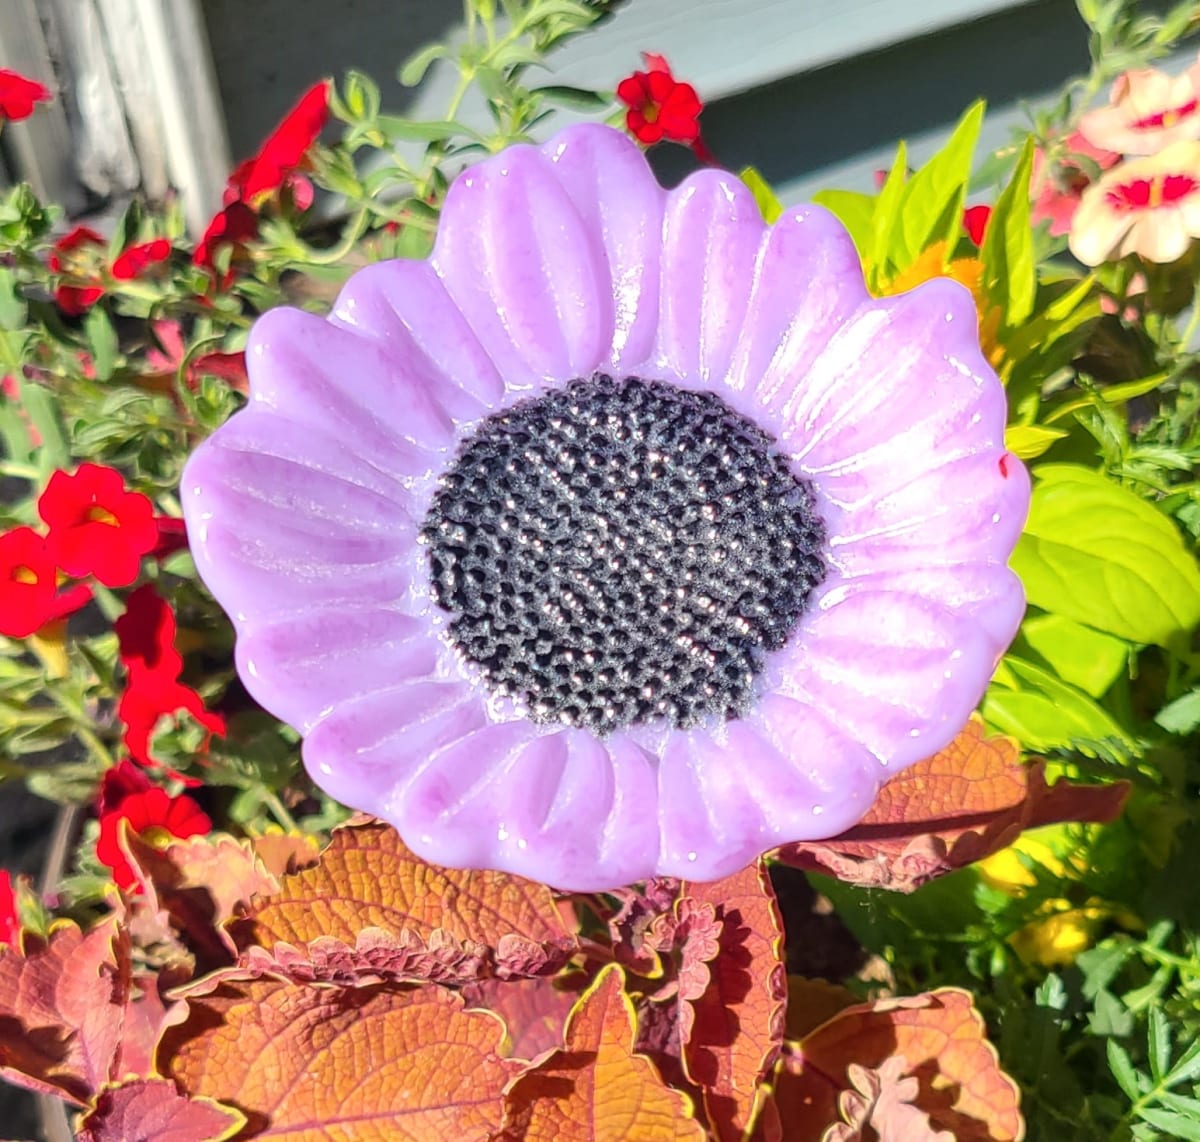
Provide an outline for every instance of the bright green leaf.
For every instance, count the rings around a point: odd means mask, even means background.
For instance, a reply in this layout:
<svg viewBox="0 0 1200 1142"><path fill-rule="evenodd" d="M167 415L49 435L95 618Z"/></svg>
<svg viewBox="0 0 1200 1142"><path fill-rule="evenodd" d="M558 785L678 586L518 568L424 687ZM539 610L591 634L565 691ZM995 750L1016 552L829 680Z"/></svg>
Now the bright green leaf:
<svg viewBox="0 0 1200 1142"><path fill-rule="evenodd" d="M1018 425L1009 425L1004 436L1006 447L1022 460L1034 459L1041 455L1057 441L1068 435L1066 430L1049 428L1038 425Z"/></svg>
<svg viewBox="0 0 1200 1142"><path fill-rule="evenodd" d="M894 265L907 266L920 251L920 247L910 248L906 241L903 227L897 224L905 188L909 175L906 143L901 140L892 166L874 204L869 241L864 256L874 280L890 260Z"/></svg>
<svg viewBox="0 0 1200 1142"><path fill-rule="evenodd" d="M966 110L946 144L906 182L899 215L908 254L914 257L935 241L954 239L958 234L976 145L985 110L985 103L979 99ZM952 221L954 229L947 233L947 219Z"/></svg>
<svg viewBox="0 0 1200 1142"><path fill-rule="evenodd" d="M1200 620L1200 570L1174 525L1151 505L1096 472L1074 465L1057 464L1038 467L1030 515L1011 562L1024 583L1030 603L1130 641L1169 646L1186 637Z"/></svg>
<svg viewBox="0 0 1200 1142"><path fill-rule="evenodd" d="M980 256L985 268L984 288L988 298L1003 310L1007 327L1014 327L1024 322L1033 312L1036 289L1035 255L1030 210L1029 190L1034 152L1034 141L1031 136L1026 142L1009 182L997 200L985 236Z"/></svg>
<svg viewBox="0 0 1200 1142"><path fill-rule="evenodd" d="M824 190L812 195L812 202L831 211L847 229L861 257L865 258L870 245L872 220L876 204L875 196L856 192L837 190Z"/></svg>
<svg viewBox="0 0 1200 1142"><path fill-rule="evenodd" d="M1021 638L1064 680L1097 699L1104 694L1126 667L1129 654L1129 643L1057 614L1046 614L1027 618L1021 629Z"/></svg>
<svg viewBox="0 0 1200 1142"><path fill-rule="evenodd" d="M1169 733L1180 735L1191 734L1200 724L1200 689L1193 689L1161 709L1155 719L1158 725Z"/></svg>
<svg viewBox="0 0 1200 1142"><path fill-rule="evenodd" d="M773 224L782 213L783 207L773 190L757 169L749 165L741 171L739 177L751 192L767 224Z"/></svg>
<svg viewBox="0 0 1200 1142"><path fill-rule="evenodd" d="M1086 753L1094 753L1089 744L1114 740L1131 747L1133 743L1121 726L1090 697L1081 690L1063 681L1050 671L1011 654L1003 659L985 696L982 708L984 719L999 731L1016 737L1028 748L1036 751L1058 749L1077 748Z"/></svg>

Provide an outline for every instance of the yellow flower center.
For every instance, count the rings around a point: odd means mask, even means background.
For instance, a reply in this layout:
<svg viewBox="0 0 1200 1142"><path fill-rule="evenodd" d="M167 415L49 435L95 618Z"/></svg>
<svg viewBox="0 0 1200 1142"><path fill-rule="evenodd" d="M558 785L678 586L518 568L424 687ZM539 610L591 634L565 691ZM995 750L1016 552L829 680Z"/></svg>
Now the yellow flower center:
<svg viewBox="0 0 1200 1142"><path fill-rule="evenodd" d="M165 849L173 838L173 834L163 826L152 826L139 833L142 840L156 849Z"/></svg>
<svg viewBox="0 0 1200 1142"><path fill-rule="evenodd" d="M119 522L116 516L101 506L94 505L88 509L85 518L87 522L98 522L115 526Z"/></svg>

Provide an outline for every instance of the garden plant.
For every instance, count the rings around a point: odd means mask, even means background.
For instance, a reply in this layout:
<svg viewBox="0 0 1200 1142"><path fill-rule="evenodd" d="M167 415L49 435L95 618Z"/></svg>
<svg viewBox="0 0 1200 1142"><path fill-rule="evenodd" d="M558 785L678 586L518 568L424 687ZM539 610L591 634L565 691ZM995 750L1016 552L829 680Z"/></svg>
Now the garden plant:
<svg viewBox="0 0 1200 1142"><path fill-rule="evenodd" d="M754 168L729 169L704 134L704 94L651 49L605 92L556 85L554 49L614 16L605 0L464 0L464 35L420 50L399 73L413 87L435 68L458 78L442 120L391 115L361 73L317 82L228 180L223 206L193 243L177 203L134 202L104 235L18 185L0 200L0 525L0 776L60 805L72 852L51 885L0 872L0 1079L67 1103L82 1140L252 1138L765 1141L1200 1138L1200 187L1200 8L1193 1L1149 15L1124 0L1076 0L1093 65L997 153L981 152L981 102L924 163L901 144L873 194L834 188L787 206ZM35 116L55 91L0 70L0 124ZM645 152L684 147L694 173L664 189Z"/></svg>

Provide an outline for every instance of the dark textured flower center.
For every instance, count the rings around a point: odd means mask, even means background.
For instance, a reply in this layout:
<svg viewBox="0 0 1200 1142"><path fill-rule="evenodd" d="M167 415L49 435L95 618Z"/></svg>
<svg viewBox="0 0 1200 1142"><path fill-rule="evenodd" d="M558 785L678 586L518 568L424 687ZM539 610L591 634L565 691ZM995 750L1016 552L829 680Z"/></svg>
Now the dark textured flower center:
<svg viewBox="0 0 1200 1142"><path fill-rule="evenodd" d="M533 720L582 726L599 733L664 718L677 727L689 727L712 715L733 719L747 710L766 652L782 647L825 573L822 553L825 535L810 486L795 477L770 437L711 393L694 393L660 382L599 376L573 382L482 421L442 478L424 523L435 601L452 615L450 640L496 690L525 700Z"/></svg>

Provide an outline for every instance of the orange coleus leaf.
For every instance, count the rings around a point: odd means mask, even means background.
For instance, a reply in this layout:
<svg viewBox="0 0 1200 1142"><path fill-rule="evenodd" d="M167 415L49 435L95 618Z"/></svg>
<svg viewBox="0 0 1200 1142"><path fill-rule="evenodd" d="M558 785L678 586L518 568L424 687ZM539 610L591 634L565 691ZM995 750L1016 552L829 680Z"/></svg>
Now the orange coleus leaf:
<svg viewBox="0 0 1200 1142"><path fill-rule="evenodd" d="M251 843L255 853L267 871L278 877L293 873L316 863L319 857L319 844L312 834L298 832L270 832L254 838Z"/></svg>
<svg viewBox="0 0 1200 1142"><path fill-rule="evenodd" d="M740 1139L753 1121L762 1101L762 1079L774 1062L783 1038L787 985L783 957L783 927L777 903L764 863L760 860L732 876L707 884L684 883L680 893L700 906L711 905L721 926L718 953L708 966L712 979L703 994L692 1002L693 1018L690 1036L683 1037L682 1056L685 1075L703 1090L704 1106L717 1139Z"/></svg>
<svg viewBox="0 0 1200 1142"><path fill-rule="evenodd" d="M1004 736L985 736L982 720L975 715L948 748L906 770L883 785L870 811L857 826L830 840L786 845L775 854L780 861L810 871L823 872L850 883L910 891L940 875L972 863L1007 846L1026 828L1066 821L1110 822L1118 816L1131 786L1125 781L1102 786L1079 785L1061 780L1048 787L1041 760L1022 764L1016 742Z"/></svg>
<svg viewBox="0 0 1200 1142"><path fill-rule="evenodd" d="M76 1137L79 1142L127 1142L131 1139L153 1139L157 1142L223 1142L234 1137L246 1123L245 1116L235 1109L206 1098L193 1099L179 1093L174 1083L163 1079L142 1078L107 1087L98 1094L92 1107L82 1119Z"/></svg>
<svg viewBox="0 0 1200 1142"><path fill-rule="evenodd" d="M152 914L174 931L197 957L201 966L213 967L228 963L238 951L224 925L248 906L255 897L277 891L279 881L262 866L249 844L224 834L171 840L160 847L126 829L118 840L143 888L144 903L139 897L131 901L130 908L144 922ZM131 922L137 939L138 921Z"/></svg>
<svg viewBox="0 0 1200 1142"><path fill-rule="evenodd" d="M785 1034L789 1038L797 1041L844 1009L857 1004L858 1000L848 989L821 979L814 979L793 975L788 977L788 993Z"/></svg>
<svg viewBox="0 0 1200 1142"><path fill-rule="evenodd" d="M275 969L296 978L349 982L360 964L365 979L427 979L460 983L494 974L502 977L545 974L562 964L577 946L548 887L500 872L442 869L411 854L392 827L371 820L338 828L315 866L285 878L277 895L257 901L234 931L247 965L259 970Z"/></svg>
<svg viewBox="0 0 1200 1142"><path fill-rule="evenodd" d="M124 1016L130 992L131 966L128 940L114 919L108 919L85 934L73 923L65 923L52 932L47 943L26 935L24 949L9 948L0 953L0 1078L39 1092L55 1094L83 1106L97 1090L120 1073Z"/></svg>
<svg viewBox="0 0 1200 1142"><path fill-rule="evenodd" d="M777 1067L775 1078L776 1108L788 1142L819 1142L827 1127L862 1113L862 1102L877 1085L891 1086L893 1100L906 1102L927 1116L932 1130L946 1130L959 1142L1018 1142L1025 1135L1017 1084L1003 1072L969 992L946 987L912 998L883 1000L847 1007L796 1044L789 1044ZM902 1078L915 1078L918 1089L895 1088ZM904 1059L902 1073L890 1059ZM857 1091L859 1096L844 1101L843 1094ZM872 1080L862 1071L879 1072ZM852 1076L851 1067L863 1068Z"/></svg>
<svg viewBox="0 0 1200 1142"><path fill-rule="evenodd" d="M524 1060L532 1060L549 1050L563 1046L565 1022L579 997L585 977L581 971L552 977L502 979L490 978L471 982L464 987L461 993L469 1008L490 1011L504 1022L507 1032L503 1049L504 1056Z"/></svg>
<svg viewBox="0 0 1200 1142"><path fill-rule="evenodd" d="M488 1013L466 1011L460 997L442 988L361 987L348 989L299 986L283 980L239 980L220 972L186 994L190 1009L186 1022L167 1031L159 1051L159 1068L192 1097L218 1097L246 1113L253 1133L311 1142L332 1138L485 1139L499 1130L503 1114L503 1088L522 1066L499 1056L503 1027Z"/></svg>
<svg viewBox="0 0 1200 1142"><path fill-rule="evenodd" d="M667 1086L650 1060L634 1051L635 1012L624 986L624 970L616 964L605 966L575 1006L565 1029L565 1046L526 1071L511 1084L506 1095L509 1135L530 1142L670 1142L705 1139L705 1132L695 1119L687 1096Z"/></svg>

